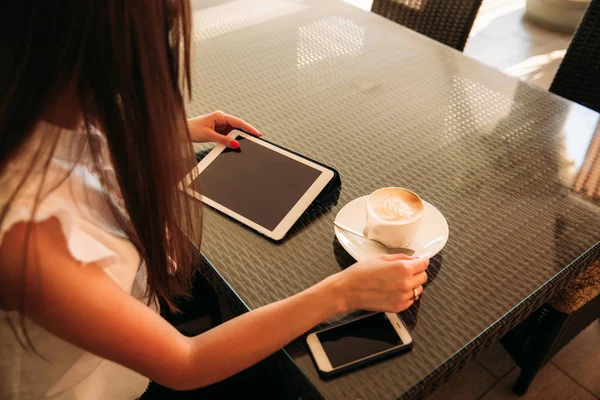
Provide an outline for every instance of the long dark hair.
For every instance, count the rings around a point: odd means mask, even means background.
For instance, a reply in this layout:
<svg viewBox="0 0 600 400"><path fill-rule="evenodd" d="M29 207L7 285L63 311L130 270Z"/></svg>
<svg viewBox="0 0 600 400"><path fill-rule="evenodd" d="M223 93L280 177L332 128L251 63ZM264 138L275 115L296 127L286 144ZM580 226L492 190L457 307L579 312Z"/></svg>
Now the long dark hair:
<svg viewBox="0 0 600 400"><path fill-rule="evenodd" d="M0 173L5 172L9 160L31 136L37 124L56 98L72 85L85 123L91 152L98 171L102 172L100 150L91 138L91 129L102 131L106 139L119 186L129 218L122 215L109 199L107 190L106 202L148 266L148 299L159 297L174 311L177 296L186 295L191 277L192 242L199 243L201 225L199 208L195 202L190 202L177 188L178 181L183 178L193 162L193 149L189 140L182 92L187 85L189 95L191 12L188 0L24 0L1 2L0 15ZM0 208L0 225L6 216L17 193L24 185L25 177L8 203ZM101 181L105 186L108 178L102 175Z"/></svg>

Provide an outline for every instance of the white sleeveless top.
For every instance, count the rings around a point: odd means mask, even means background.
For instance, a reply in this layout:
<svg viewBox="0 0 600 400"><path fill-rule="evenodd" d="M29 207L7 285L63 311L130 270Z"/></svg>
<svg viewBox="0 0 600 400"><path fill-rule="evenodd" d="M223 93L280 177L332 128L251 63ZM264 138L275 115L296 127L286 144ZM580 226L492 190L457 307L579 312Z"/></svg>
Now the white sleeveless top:
<svg viewBox="0 0 600 400"><path fill-rule="evenodd" d="M63 130L47 123L39 123L31 139L11 162L0 177L0 207L4 206L22 176L42 138L51 131L60 131L60 139L49 167L43 189L43 196L34 217L34 221L42 221L55 216L60 222L72 257L82 263L82 269L88 263L93 262L100 266L119 286L141 300L146 286L146 265L141 265L138 252L119 227L106 206L100 181L95 174L85 133ZM18 313L0 310L0 400L57 399L63 400L86 399L134 399L142 395L149 383L148 379L131 370L82 350L48 332L30 320L26 320L27 331L41 357L30 350L23 349L7 320L10 315L18 326ZM8 230L18 222L31 220L31 209L41 181L42 166L38 164L13 203L0 228L0 243ZM111 167L104 137L95 132L94 137L104 146L105 166ZM113 198L118 205L121 194L117 193ZM72 169L72 173L61 183L61 179ZM74 138L77 146L69 146Z"/></svg>

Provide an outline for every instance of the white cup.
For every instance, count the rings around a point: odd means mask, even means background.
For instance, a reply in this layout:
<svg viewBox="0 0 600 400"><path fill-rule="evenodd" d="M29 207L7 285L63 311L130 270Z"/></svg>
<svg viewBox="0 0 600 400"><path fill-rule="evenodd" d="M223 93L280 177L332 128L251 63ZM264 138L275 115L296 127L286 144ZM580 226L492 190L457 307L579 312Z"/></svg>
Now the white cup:
<svg viewBox="0 0 600 400"><path fill-rule="evenodd" d="M367 221L363 231L364 236L371 240L375 240L383 244L389 248L405 248L411 244L419 229L421 224L424 207L422 200L418 195L406 189L394 187L388 187L377 190L368 196L366 209Z"/></svg>

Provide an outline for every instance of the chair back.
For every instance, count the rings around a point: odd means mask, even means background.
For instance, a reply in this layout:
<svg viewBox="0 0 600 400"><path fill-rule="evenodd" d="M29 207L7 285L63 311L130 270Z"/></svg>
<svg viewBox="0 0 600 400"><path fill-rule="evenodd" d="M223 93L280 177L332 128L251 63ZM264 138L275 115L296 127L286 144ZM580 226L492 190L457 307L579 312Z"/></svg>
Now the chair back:
<svg viewBox="0 0 600 400"><path fill-rule="evenodd" d="M371 11L458 50L463 51L478 11L483 0L374 0Z"/></svg>
<svg viewBox="0 0 600 400"><path fill-rule="evenodd" d="M570 100L576 102L594 110L600 113L600 0L592 0L586 12L575 33L570 45L551 85L550 91Z"/></svg>

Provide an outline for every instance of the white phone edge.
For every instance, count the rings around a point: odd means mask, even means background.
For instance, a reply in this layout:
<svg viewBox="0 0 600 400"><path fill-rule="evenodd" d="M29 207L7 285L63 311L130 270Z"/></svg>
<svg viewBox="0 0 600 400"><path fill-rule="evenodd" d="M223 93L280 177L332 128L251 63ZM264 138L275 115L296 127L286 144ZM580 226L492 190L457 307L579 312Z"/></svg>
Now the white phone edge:
<svg viewBox="0 0 600 400"><path fill-rule="evenodd" d="M376 356L383 353L388 352L393 349L389 349L379 353L373 354L358 360L355 360L347 364L342 365L336 368L333 368L329 359L326 354L322 345L318 338L317 334L337 327L343 325L354 322L354 320L337 325L312 333L308 335L306 341L312 354L318 369L325 373L330 373L337 369L341 369L351 365ZM395 313L385 313L389 321L402 341L402 345L395 347L403 347L412 344L412 337L400 317ZM377 313L370 313L357 319L368 317Z"/></svg>
<svg viewBox="0 0 600 400"><path fill-rule="evenodd" d="M321 173L317 179L280 222L274 230L269 230L222 205L202 195L190 188L190 185L211 162L222 152L226 149L225 145L219 144L206 155L186 176L179 184L179 189L193 197L241 222L260 233L274 240L281 240L292 226L312 202L331 180L334 176L333 171L312 162L278 147L238 130L232 130L227 136L233 139L239 136L258 143L268 148L320 171Z"/></svg>

